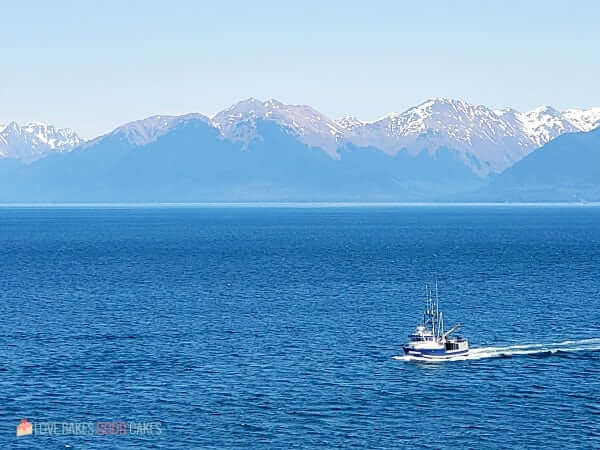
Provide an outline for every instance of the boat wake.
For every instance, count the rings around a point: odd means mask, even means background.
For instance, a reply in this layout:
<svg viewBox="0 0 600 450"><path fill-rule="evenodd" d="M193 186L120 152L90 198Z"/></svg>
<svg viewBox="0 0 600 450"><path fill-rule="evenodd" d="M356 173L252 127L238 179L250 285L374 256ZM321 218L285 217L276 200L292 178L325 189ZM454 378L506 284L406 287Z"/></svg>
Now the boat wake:
<svg viewBox="0 0 600 450"><path fill-rule="evenodd" d="M405 361L431 362L448 361L453 361L476 360L482 359L508 357L524 355L532 355L553 354L561 352L600 351L600 338L593 338L581 340L569 340L557 343L543 344L525 344L502 347L490 347L470 348L468 355L459 355L452 357L441 359L433 359L406 355L400 356L394 356L394 359Z"/></svg>

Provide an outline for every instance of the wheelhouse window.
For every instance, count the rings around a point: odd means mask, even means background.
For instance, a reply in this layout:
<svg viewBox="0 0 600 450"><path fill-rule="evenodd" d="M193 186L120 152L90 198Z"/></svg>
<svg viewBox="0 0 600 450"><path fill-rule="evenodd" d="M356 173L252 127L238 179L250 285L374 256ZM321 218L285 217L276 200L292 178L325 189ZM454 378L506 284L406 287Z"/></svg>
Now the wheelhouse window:
<svg viewBox="0 0 600 450"><path fill-rule="evenodd" d="M414 342L431 341L433 340L433 336L412 335L411 335L410 334L409 339Z"/></svg>

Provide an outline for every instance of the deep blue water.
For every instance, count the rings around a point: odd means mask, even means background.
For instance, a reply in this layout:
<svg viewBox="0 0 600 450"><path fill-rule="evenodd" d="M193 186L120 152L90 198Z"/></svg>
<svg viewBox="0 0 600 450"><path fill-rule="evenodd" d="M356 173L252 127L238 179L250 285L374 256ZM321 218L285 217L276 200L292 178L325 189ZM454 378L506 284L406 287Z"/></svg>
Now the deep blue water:
<svg viewBox="0 0 600 450"><path fill-rule="evenodd" d="M349 448L600 448L600 211L599 207L407 206L399 207L294 208L110 207L48 208L0 207L0 443L2 448L300 448L326 446ZM489 358L428 364L397 360L404 339L421 317L424 283L437 278L446 322L462 321L472 347L504 347ZM22 417L33 423L64 422L160 422L161 435L15 436L15 427Z"/></svg>

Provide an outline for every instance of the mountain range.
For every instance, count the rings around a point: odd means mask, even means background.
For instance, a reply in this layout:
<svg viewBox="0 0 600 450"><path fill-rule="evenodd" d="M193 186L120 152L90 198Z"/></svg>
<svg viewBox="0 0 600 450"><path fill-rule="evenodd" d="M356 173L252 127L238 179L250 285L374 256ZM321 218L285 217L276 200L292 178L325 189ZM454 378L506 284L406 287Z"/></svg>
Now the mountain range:
<svg viewBox="0 0 600 450"><path fill-rule="evenodd" d="M459 100L435 98L400 113L392 113L373 121L363 121L349 115L333 121L309 106L284 104L276 100L260 101L250 98L210 117L199 114L176 116L156 116L126 124L100 137L85 142L73 131L36 123L20 127L14 122L0 128L0 201L241 201L264 200L378 200L414 201L455 199L468 193L495 200L509 200L518 193L520 199L527 198L528 189L522 182L517 190L510 187L519 171L550 170L551 165L538 156L561 135L562 154L569 155L568 146L596 138L573 138L573 133L587 134L600 126L600 108L557 110L548 106L522 113L510 108L497 110ZM590 183L575 188L565 199L585 198L590 191ZM581 155L571 152L572 156L585 159L587 153Z"/></svg>

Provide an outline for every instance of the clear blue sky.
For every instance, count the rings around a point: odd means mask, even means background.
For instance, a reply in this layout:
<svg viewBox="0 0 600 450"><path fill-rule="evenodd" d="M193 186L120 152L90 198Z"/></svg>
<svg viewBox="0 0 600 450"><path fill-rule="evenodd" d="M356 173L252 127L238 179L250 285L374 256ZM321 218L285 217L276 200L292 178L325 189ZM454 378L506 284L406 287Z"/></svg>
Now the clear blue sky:
<svg viewBox="0 0 600 450"><path fill-rule="evenodd" d="M276 98L287 103L308 103L332 118L349 113L371 120L391 111L401 111L432 96L454 97L495 107L512 106L523 111L547 103L559 108L600 106L600 2L596 1L348 1L150 1L89 1L14 2L0 6L0 123L39 120L73 128L85 137L93 137L123 123L155 114L199 112L211 115L245 97Z"/></svg>

